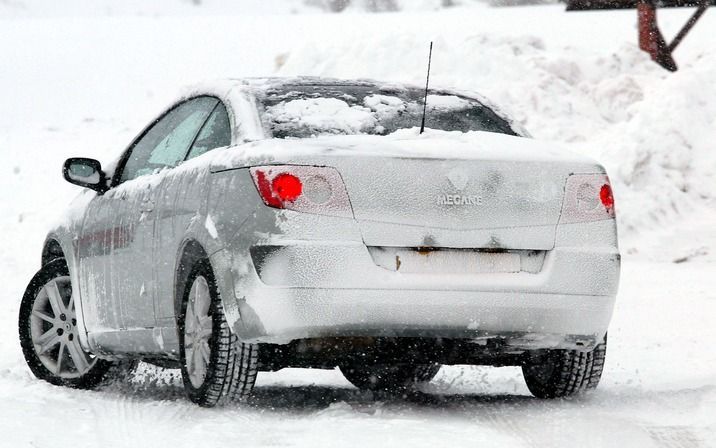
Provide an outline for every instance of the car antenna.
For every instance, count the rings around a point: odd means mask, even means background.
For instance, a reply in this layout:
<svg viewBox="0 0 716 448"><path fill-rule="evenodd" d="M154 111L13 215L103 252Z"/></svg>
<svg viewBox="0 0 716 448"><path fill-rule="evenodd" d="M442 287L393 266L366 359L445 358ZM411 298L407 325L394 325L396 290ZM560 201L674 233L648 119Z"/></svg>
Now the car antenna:
<svg viewBox="0 0 716 448"><path fill-rule="evenodd" d="M420 131L420 135L424 132L425 126L426 114L427 98L428 94L429 82L431 64L433 44L431 40L430 45L428 64L426 84L425 91L423 109L422 119Z"/></svg>

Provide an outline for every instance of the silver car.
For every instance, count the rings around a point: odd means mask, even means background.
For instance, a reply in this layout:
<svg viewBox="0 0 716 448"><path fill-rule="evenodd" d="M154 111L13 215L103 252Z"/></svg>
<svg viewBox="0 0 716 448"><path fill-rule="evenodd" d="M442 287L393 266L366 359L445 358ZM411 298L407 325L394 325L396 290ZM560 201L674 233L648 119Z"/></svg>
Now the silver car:
<svg viewBox="0 0 716 448"><path fill-rule="evenodd" d="M111 167L103 170L98 160L70 158L62 171L68 181L86 188L71 205L64 221L49 233L42 254L41 267L23 296L19 321L20 341L33 374L54 384L85 388L97 385L127 359L180 369L189 399L203 406L246 399L259 372L290 367L339 369L358 388L398 391L432 379L442 364L521 365L528 388L537 397L563 397L596 387L604 367L608 327L614 306L620 267L613 194L605 170L595 161L534 140L481 97L472 94L383 83L312 78L276 79L225 80L192 89L143 130ZM418 129L424 116L425 133Z"/></svg>

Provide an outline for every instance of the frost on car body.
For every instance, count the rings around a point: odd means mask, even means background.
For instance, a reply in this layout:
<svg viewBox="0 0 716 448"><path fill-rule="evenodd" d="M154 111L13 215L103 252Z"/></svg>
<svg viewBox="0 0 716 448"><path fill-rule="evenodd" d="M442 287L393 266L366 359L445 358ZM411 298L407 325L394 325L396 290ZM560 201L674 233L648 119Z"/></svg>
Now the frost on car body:
<svg viewBox="0 0 716 448"><path fill-rule="evenodd" d="M618 284L619 264L613 198L604 169L595 161L534 140L477 96L437 89L427 96L427 132L419 134L423 97L420 89L372 82L299 78L226 81L193 90L153 122L130 146L102 186L88 167L79 178L66 170L67 180L92 188L47 239L59 248L68 268L77 308L77 336L84 352L109 360L127 357L184 366L191 398L201 404L215 404L221 397L203 394L196 385L212 375L198 374L200 343L205 369L214 369L212 362L242 362L246 368L341 367L354 372L357 353L376 364L416 365L401 373L427 379L435 363L523 364L533 376L531 389L538 395L575 391L573 386L547 391L532 370L550 349L601 360ZM212 359L207 353L218 348L214 338L232 338L239 352ZM346 373L354 384L366 384L357 376Z"/></svg>

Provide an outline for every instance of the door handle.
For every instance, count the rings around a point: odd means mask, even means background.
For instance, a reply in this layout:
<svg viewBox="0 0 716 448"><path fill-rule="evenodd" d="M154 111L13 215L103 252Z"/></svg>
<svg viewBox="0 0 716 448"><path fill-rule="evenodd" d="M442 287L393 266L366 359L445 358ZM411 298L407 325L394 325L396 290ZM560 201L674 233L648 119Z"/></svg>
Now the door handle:
<svg viewBox="0 0 716 448"><path fill-rule="evenodd" d="M105 195L106 198L108 198L126 201L128 199L128 195L126 191L117 192L116 190L109 190Z"/></svg>
<svg viewBox="0 0 716 448"><path fill-rule="evenodd" d="M142 212L149 213L153 211L154 209L154 202L146 199L141 202L141 204L140 208Z"/></svg>

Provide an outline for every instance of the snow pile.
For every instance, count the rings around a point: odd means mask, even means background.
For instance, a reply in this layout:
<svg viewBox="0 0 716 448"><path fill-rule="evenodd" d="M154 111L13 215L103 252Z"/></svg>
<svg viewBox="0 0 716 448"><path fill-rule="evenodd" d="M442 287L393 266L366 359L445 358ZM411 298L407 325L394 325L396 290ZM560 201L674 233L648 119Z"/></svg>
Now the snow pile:
<svg viewBox="0 0 716 448"><path fill-rule="evenodd" d="M150 1L142 0L64 0L60 1L54 0L5 0L0 2L0 18L7 17L41 17L45 18L72 17L99 17L136 16L158 17L165 16L229 15L252 14L286 14L307 11L319 11L314 7L307 7L303 0L241 0L240 2L228 0L154 0Z"/></svg>
<svg viewBox="0 0 716 448"><path fill-rule="evenodd" d="M625 34L631 39L587 47L562 41L547 30L546 37L525 33L517 37L501 35L492 31L457 37L436 37L431 81L436 85L479 91L511 114L538 139L568 143L575 151L595 157L607 166L615 187L622 234L628 239L640 231L658 229L685 213L708 205L716 199L716 152L713 141L716 136L716 86L712 81L716 73L716 41L692 37L688 45L698 53L680 55L682 70L672 75L657 66L635 47L636 34ZM389 35L367 35L360 39L349 37L320 45L311 42L292 51L278 73L346 77L365 77L389 80L408 80L417 84L424 82L427 47L415 43L429 40L414 30Z"/></svg>
<svg viewBox="0 0 716 448"><path fill-rule="evenodd" d="M326 11L333 12L385 12L408 11L435 10L445 7L452 7L465 2L462 1L447 0L305 0L306 4L318 7Z"/></svg>
<svg viewBox="0 0 716 448"><path fill-rule="evenodd" d="M78 0L0 0L0 17L99 17L136 16L156 17L175 16L216 16L258 14L289 14L331 12L355 13L360 12L428 11L449 7L458 6L485 0L243 0L239 1L227 0ZM503 0L491 0L499 2Z"/></svg>

